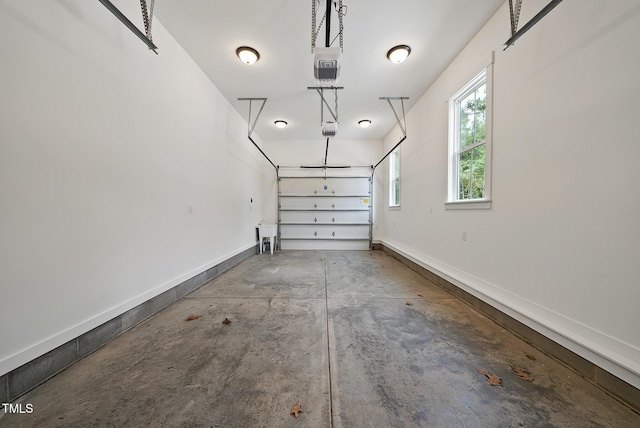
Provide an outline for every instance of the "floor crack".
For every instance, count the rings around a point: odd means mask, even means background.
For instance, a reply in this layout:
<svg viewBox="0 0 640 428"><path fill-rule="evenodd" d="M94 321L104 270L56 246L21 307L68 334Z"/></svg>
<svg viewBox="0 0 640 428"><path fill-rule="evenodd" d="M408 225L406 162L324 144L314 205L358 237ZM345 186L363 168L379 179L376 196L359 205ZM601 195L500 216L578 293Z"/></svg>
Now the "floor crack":
<svg viewBox="0 0 640 428"><path fill-rule="evenodd" d="M329 416L330 428L334 427L333 426L333 400L332 387L331 364L331 360L329 328L328 294L328 267L326 257L326 253L324 250L322 256L324 267L324 277L325 299L325 314L326 326L327 348L327 356L328 376L329 398L330 409Z"/></svg>

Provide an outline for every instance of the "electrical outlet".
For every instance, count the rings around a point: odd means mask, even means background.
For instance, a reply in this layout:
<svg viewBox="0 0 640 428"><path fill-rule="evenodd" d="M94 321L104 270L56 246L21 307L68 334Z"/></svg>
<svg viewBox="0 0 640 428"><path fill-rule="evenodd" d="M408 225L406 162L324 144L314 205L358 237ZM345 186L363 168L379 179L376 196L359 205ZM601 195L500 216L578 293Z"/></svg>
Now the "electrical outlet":
<svg viewBox="0 0 640 428"><path fill-rule="evenodd" d="M464 231L462 233L462 241L467 241L467 233L468 232Z"/></svg>

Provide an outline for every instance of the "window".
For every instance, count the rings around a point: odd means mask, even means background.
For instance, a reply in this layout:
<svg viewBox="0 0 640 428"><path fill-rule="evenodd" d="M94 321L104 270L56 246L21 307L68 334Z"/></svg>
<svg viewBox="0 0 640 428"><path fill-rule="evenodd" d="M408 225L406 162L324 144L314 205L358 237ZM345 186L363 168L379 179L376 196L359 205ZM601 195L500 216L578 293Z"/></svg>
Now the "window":
<svg viewBox="0 0 640 428"><path fill-rule="evenodd" d="M448 208L490 208L490 168L491 162L490 155L491 140L490 136L491 98L491 65L488 68L473 79L449 100L449 183Z"/></svg>
<svg viewBox="0 0 640 428"><path fill-rule="evenodd" d="M400 205L400 149L396 148L390 155L390 185L389 196L390 194L389 203L389 207L396 207Z"/></svg>

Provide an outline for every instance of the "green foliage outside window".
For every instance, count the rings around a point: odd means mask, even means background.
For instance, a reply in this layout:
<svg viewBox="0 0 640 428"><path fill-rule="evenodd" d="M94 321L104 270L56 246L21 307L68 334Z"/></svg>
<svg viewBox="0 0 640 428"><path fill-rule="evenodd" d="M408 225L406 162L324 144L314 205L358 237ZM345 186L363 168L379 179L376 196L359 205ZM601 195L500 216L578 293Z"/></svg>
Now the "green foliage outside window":
<svg viewBox="0 0 640 428"><path fill-rule="evenodd" d="M459 134L460 138L459 147L461 151L458 155L458 196L459 200L483 198L485 179L485 148L486 122L486 85L482 85L460 102L459 123L460 123ZM480 144L468 150L463 149L476 143Z"/></svg>

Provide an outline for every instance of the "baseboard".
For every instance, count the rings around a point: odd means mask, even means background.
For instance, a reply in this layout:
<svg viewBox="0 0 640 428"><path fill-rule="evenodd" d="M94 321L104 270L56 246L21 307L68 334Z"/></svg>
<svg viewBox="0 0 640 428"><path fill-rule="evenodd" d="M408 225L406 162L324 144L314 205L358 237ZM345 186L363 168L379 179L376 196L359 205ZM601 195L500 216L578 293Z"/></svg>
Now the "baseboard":
<svg viewBox="0 0 640 428"><path fill-rule="evenodd" d="M566 346L567 340L560 340L556 332L541 324L536 320L529 319L523 322L521 314L514 315L513 311L509 311L505 306L481 294L477 295L473 293L450 274L443 274L440 270L417 258L385 242L374 242L373 249L383 251L401 262L424 277L467 303L492 319L498 324L520 337L527 342L559 361L621 401L640 414L640 389L608 370L612 365L612 361L607 361L608 364L597 364L590 360L601 361L602 356L585 347L580 348L580 343L571 342L571 346ZM616 367L629 377L634 373L624 373L625 367ZM587 359L583 355L589 355Z"/></svg>
<svg viewBox="0 0 640 428"><path fill-rule="evenodd" d="M223 260L217 260L189 274L187 278L183 276L179 282L175 280L154 289L156 295L146 296L145 300L124 312L112 317L98 326L67 341L61 345L0 376L0 403L6 403L14 400L47 380L71 365L92 353L114 338L150 317L174 302L185 296L221 274L256 254L257 245L250 245ZM104 313L97 316L103 318Z"/></svg>

